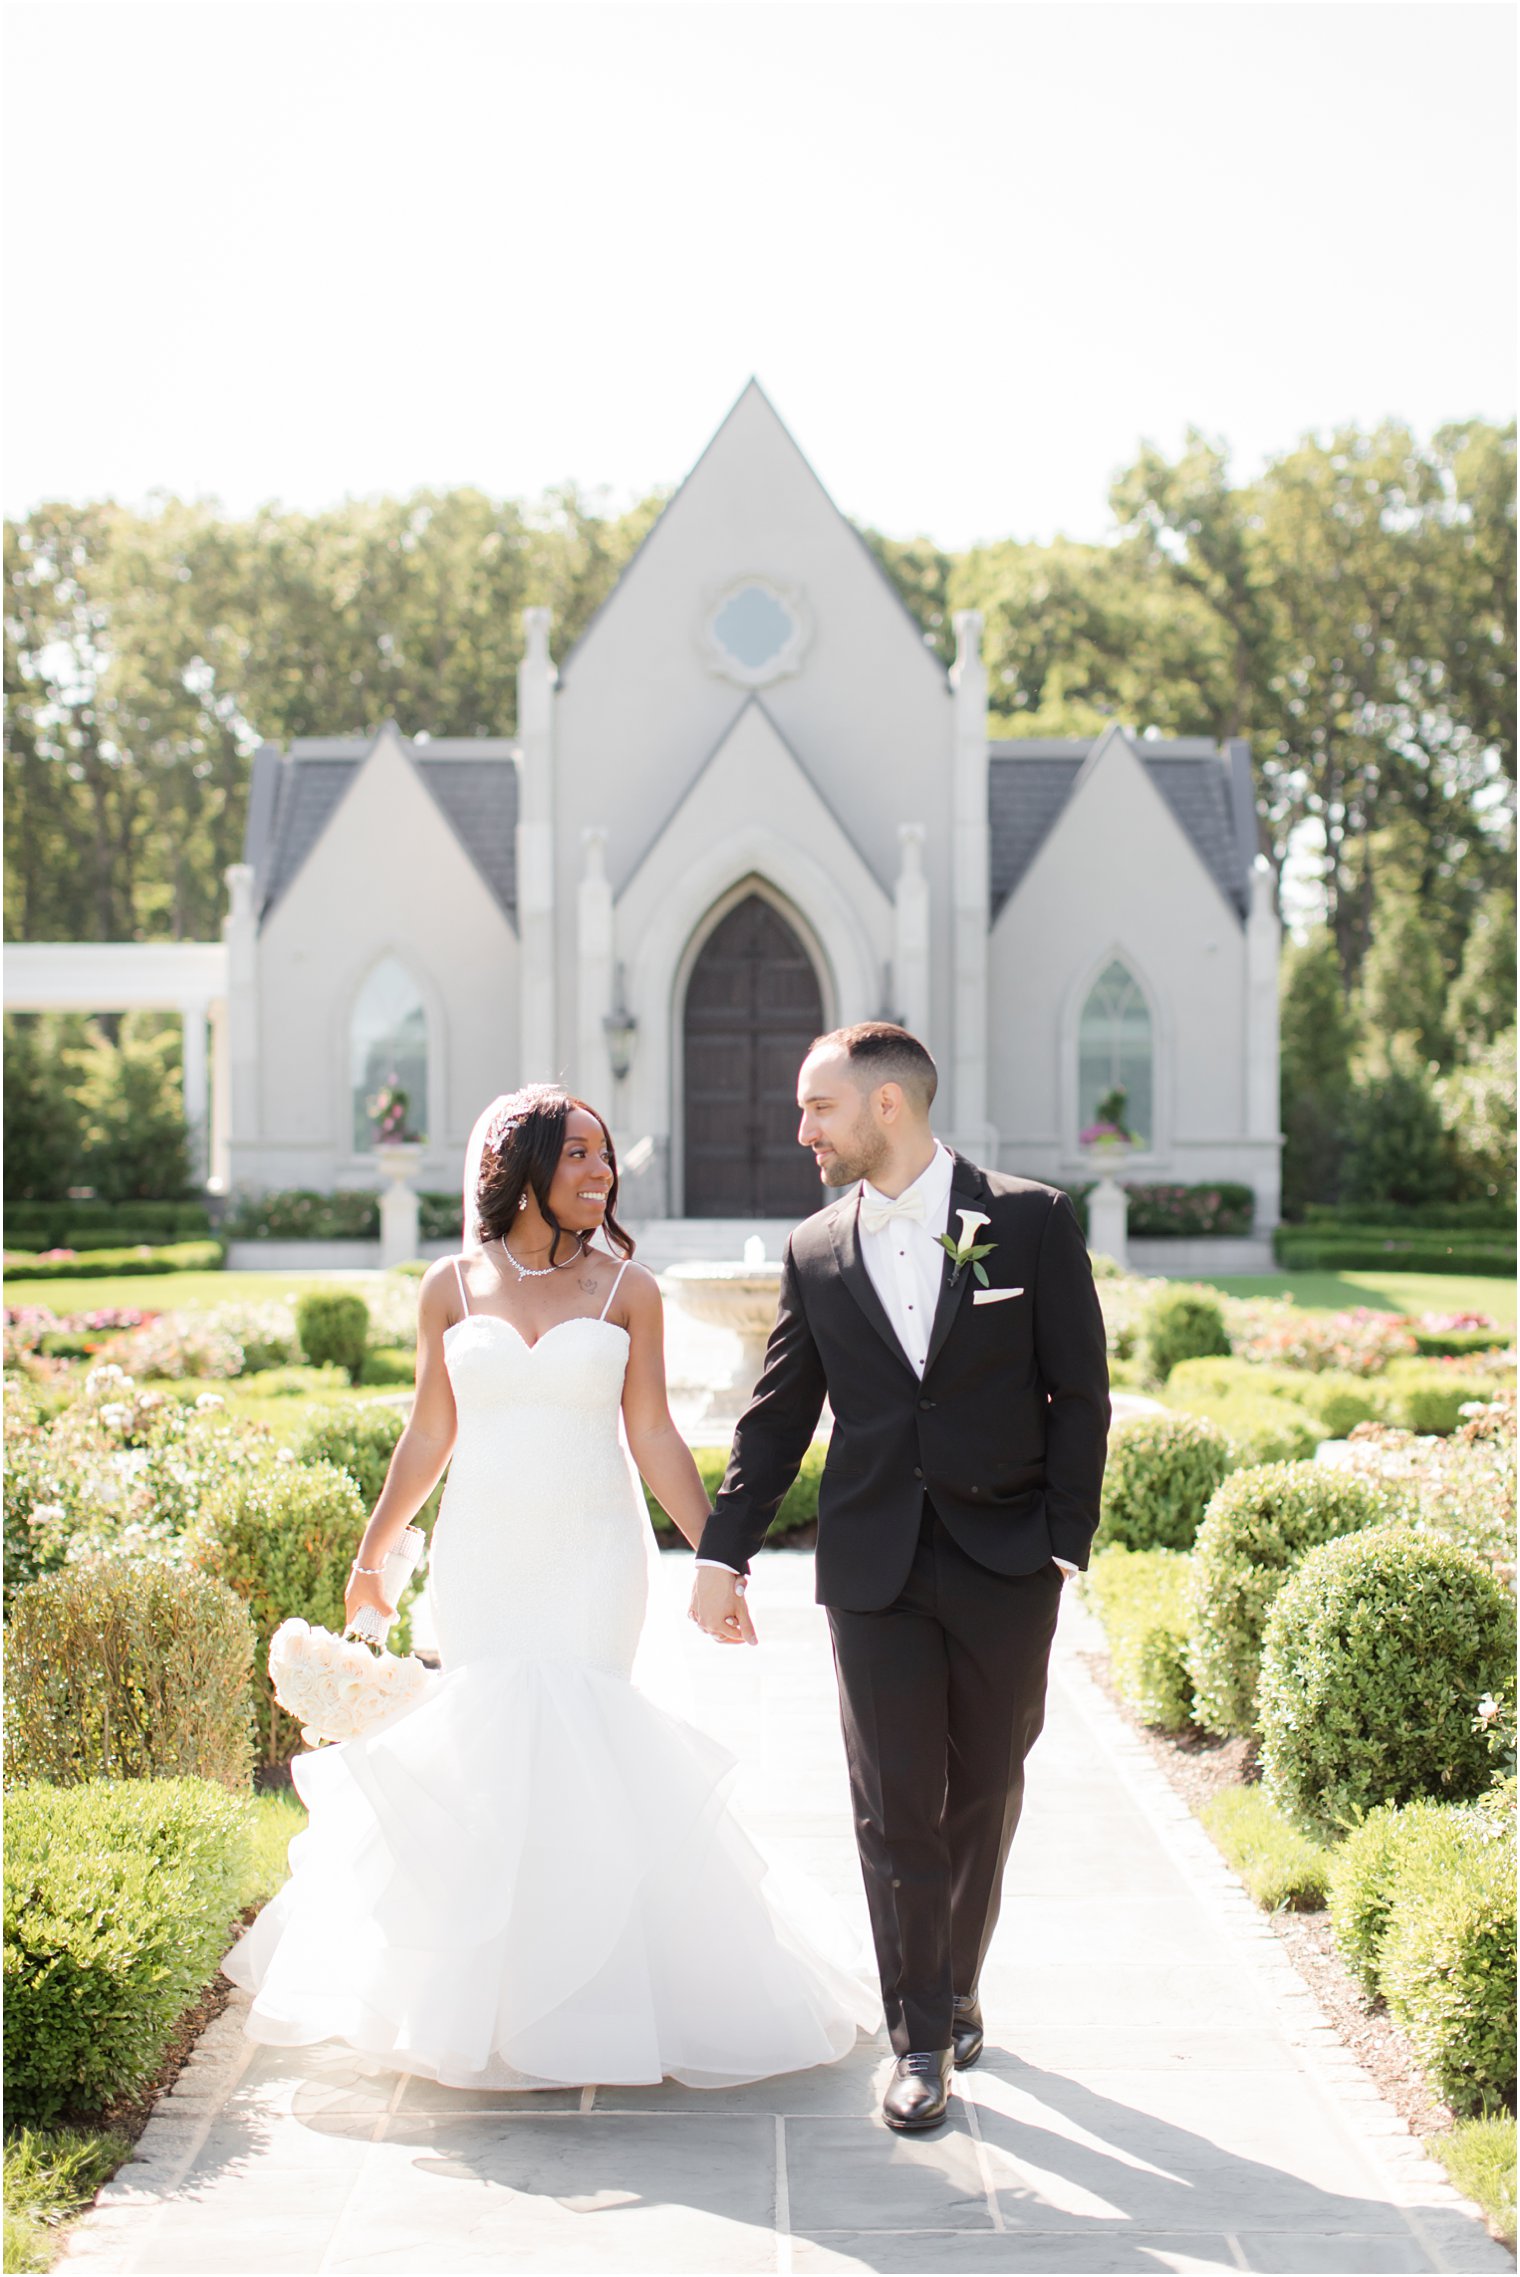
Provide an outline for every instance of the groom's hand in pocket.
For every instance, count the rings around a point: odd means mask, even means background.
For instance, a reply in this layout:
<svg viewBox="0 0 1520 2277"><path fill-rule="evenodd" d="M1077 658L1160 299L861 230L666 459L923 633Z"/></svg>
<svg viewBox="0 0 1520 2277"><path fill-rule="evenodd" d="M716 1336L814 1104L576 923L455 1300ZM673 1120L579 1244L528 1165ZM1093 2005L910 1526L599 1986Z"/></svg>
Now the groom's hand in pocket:
<svg viewBox="0 0 1520 2277"><path fill-rule="evenodd" d="M731 1644L754 1644L758 1641L748 1611L739 1576L717 1566L703 1565L696 1570L689 1616L715 1641Z"/></svg>

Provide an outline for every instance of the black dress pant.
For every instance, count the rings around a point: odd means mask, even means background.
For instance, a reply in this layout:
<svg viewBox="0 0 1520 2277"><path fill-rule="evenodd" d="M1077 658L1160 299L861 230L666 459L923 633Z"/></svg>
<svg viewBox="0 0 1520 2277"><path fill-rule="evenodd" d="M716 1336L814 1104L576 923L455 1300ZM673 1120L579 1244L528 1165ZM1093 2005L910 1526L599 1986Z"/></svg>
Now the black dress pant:
<svg viewBox="0 0 1520 2277"><path fill-rule="evenodd" d="M896 1600L877 1612L829 1610L856 1829L891 2044L898 2053L949 2047L953 1998L973 1993L998 1914L1003 1868L1022 1805L1025 1757L1043 1726L1048 1662L1063 1581L1054 1559L1027 1575L992 1573L959 1548L928 1500L908 1582Z"/></svg>

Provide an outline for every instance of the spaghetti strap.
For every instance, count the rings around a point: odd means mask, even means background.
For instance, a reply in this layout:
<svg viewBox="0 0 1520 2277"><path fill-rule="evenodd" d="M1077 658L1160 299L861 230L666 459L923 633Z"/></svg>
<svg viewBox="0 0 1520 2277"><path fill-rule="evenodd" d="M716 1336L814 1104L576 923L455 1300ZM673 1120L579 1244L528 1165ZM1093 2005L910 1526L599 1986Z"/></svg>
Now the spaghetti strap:
<svg viewBox="0 0 1520 2277"><path fill-rule="evenodd" d="M463 1317L468 1316L470 1312L470 1308L467 1290L462 1273L462 1259L455 1258L453 1263L463 1306Z"/></svg>
<svg viewBox="0 0 1520 2277"><path fill-rule="evenodd" d="M601 1320L605 1320L609 1309L627 1265L626 1259L619 1269L609 1290L608 1295L601 1312L597 1317Z"/></svg>

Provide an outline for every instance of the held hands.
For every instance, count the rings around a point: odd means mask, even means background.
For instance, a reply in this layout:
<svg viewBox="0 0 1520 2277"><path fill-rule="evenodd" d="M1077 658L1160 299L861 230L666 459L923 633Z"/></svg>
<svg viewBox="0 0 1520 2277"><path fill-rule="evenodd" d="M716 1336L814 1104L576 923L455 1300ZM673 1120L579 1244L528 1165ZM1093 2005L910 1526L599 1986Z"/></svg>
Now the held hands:
<svg viewBox="0 0 1520 2277"><path fill-rule="evenodd" d="M689 1615L713 1640L727 1644L756 1644L758 1640L745 1603L744 1584L740 1576L714 1566L703 1566L696 1570Z"/></svg>

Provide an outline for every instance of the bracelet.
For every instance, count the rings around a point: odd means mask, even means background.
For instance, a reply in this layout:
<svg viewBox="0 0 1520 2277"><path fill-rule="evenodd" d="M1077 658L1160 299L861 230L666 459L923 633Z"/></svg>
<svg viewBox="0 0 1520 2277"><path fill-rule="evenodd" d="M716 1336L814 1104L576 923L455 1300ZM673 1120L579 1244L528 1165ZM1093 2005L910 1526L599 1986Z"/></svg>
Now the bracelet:
<svg viewBox="0 0 1520 2277"><path fill-rule="evenodd" d="M354 1561L349 1569L351 1574L361 1574L375 1576L383 1574L384 1567L366 1568Z"/></svg>

